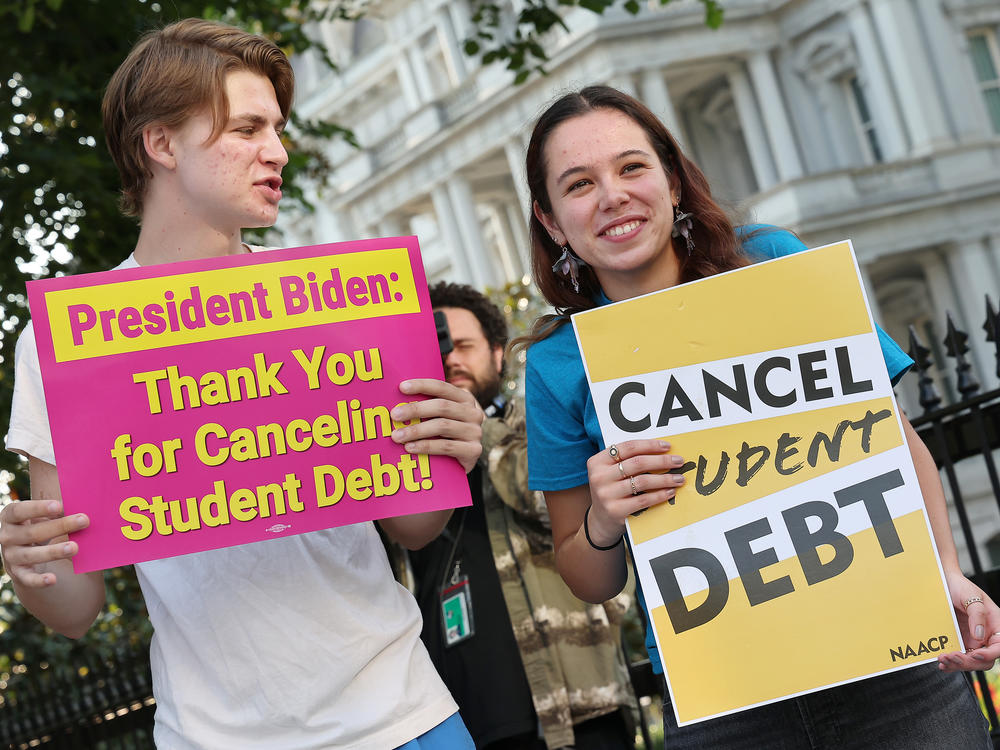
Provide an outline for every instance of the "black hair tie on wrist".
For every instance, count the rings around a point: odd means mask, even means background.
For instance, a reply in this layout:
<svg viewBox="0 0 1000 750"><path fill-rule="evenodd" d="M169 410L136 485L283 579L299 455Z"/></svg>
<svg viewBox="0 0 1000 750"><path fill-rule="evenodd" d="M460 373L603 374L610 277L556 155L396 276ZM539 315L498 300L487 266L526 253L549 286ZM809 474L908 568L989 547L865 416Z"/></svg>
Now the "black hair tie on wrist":
<svg viewBox="0 0 1000 750"><path fill-rule="evenodd" d="M624 533L614 544L607 546L601 546L594 543L589 533L588 520L590 507L589 505L585 512L584 521L584 529L586 538L591 547L600 551L608 551L614 549L620 544L621 544L624 537Z"/></svg>

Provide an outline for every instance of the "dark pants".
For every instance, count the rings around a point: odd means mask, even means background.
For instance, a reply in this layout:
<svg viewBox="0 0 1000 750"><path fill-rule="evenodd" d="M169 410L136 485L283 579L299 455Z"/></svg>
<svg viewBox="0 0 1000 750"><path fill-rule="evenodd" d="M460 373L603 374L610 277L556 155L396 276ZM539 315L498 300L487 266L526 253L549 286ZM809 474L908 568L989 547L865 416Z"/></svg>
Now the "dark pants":
<svg viewBox="0 0 1000 750"><path fill-rule="evenodd" d="M632 750L634 746L634 738L629 732L621 711L617 711L581 723L574 726L576 742L572 747L576 750ZM480 750L548 750L544 741L534 733L504 739L489 744Z"/></svg>
<svg viewBox="0 0 1000 750"><path fill-rule="evenodd" d="M705 748L760 750L947 750L992 750L987 724L965 674L942 673L935 664L918 666L678 728L669 701L664 704L665 747L671 750L701 750Z"/></svg>

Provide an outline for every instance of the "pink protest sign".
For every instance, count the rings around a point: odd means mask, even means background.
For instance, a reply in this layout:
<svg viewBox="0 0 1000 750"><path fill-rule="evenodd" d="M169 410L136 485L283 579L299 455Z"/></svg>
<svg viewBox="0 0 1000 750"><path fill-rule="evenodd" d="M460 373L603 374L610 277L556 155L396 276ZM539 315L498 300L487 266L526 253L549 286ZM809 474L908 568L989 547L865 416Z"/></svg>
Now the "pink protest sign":
<svg viewBox="0 0 1000 750"><path fill-rule="evenodd" d="M77 573L376 519L471 504L468 484L461 466L451 458L410 455L391 439L390 409L411 399L397 389L403 379L444 375L416 237L405 237L306 247L29 282L28 289L65 512L86 512L92 525L73 536L81 548L73 563Z"/></svg>

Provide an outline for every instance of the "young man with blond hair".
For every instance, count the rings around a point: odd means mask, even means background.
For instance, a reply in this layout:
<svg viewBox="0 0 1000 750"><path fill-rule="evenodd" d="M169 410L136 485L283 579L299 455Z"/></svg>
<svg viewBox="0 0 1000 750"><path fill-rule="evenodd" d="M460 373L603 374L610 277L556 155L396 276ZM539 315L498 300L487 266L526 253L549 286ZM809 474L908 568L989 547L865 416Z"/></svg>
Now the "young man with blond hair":
<svg viewBox="0 0 1000 750"><path fill-rule="evenodd" d="M394 582L375 528L371 522L135 565L154 629L151 658L157 706L155 740L159 748L472 748L472 742L419 640L421 618L413 599ZM122 209L140 220L141 231L134 251L118 269L255 251L241 241L241 229L272 226L277 217L286 154L281 137L293 98L294 78L286 56L270 41L222 24L188 18L142 37L110 81L102 107L108 146L122 176ZM28 457L33 499L8 504L0 514L0 543L4 566L23 605L50 628L72 638L87 632L106 600L102 573L73 574L71 562L79 547L66 536L90 524L84 513L64 517L33 332L29 324L17 345L15 391L7 447ZM393 410L395 420L420 420L392 434L409 451L453 456L469 471L478 459L483 412L470 394L446 382L422 379L402 382L401 391L431 397ZM450 510L382 520L384 532L407 547L419 547L441 532Z"/></svg>

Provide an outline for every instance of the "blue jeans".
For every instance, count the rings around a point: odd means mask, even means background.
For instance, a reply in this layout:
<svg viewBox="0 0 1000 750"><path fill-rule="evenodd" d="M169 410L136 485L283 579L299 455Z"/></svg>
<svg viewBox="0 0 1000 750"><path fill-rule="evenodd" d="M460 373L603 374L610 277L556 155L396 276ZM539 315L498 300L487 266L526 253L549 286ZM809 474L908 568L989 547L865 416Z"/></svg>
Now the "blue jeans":
<svg viewBox="0 0 1000 750"><path fill-rule="evenodd" d="M934 663L911 668L786 700L711 720L677 728L669 698L664 703L665 747L671 750L701 750L705 748L745 748L749 750L828 750L939 750L950 748L969 750L992 750L987 723L965 674L941 672Z"/></svg>

